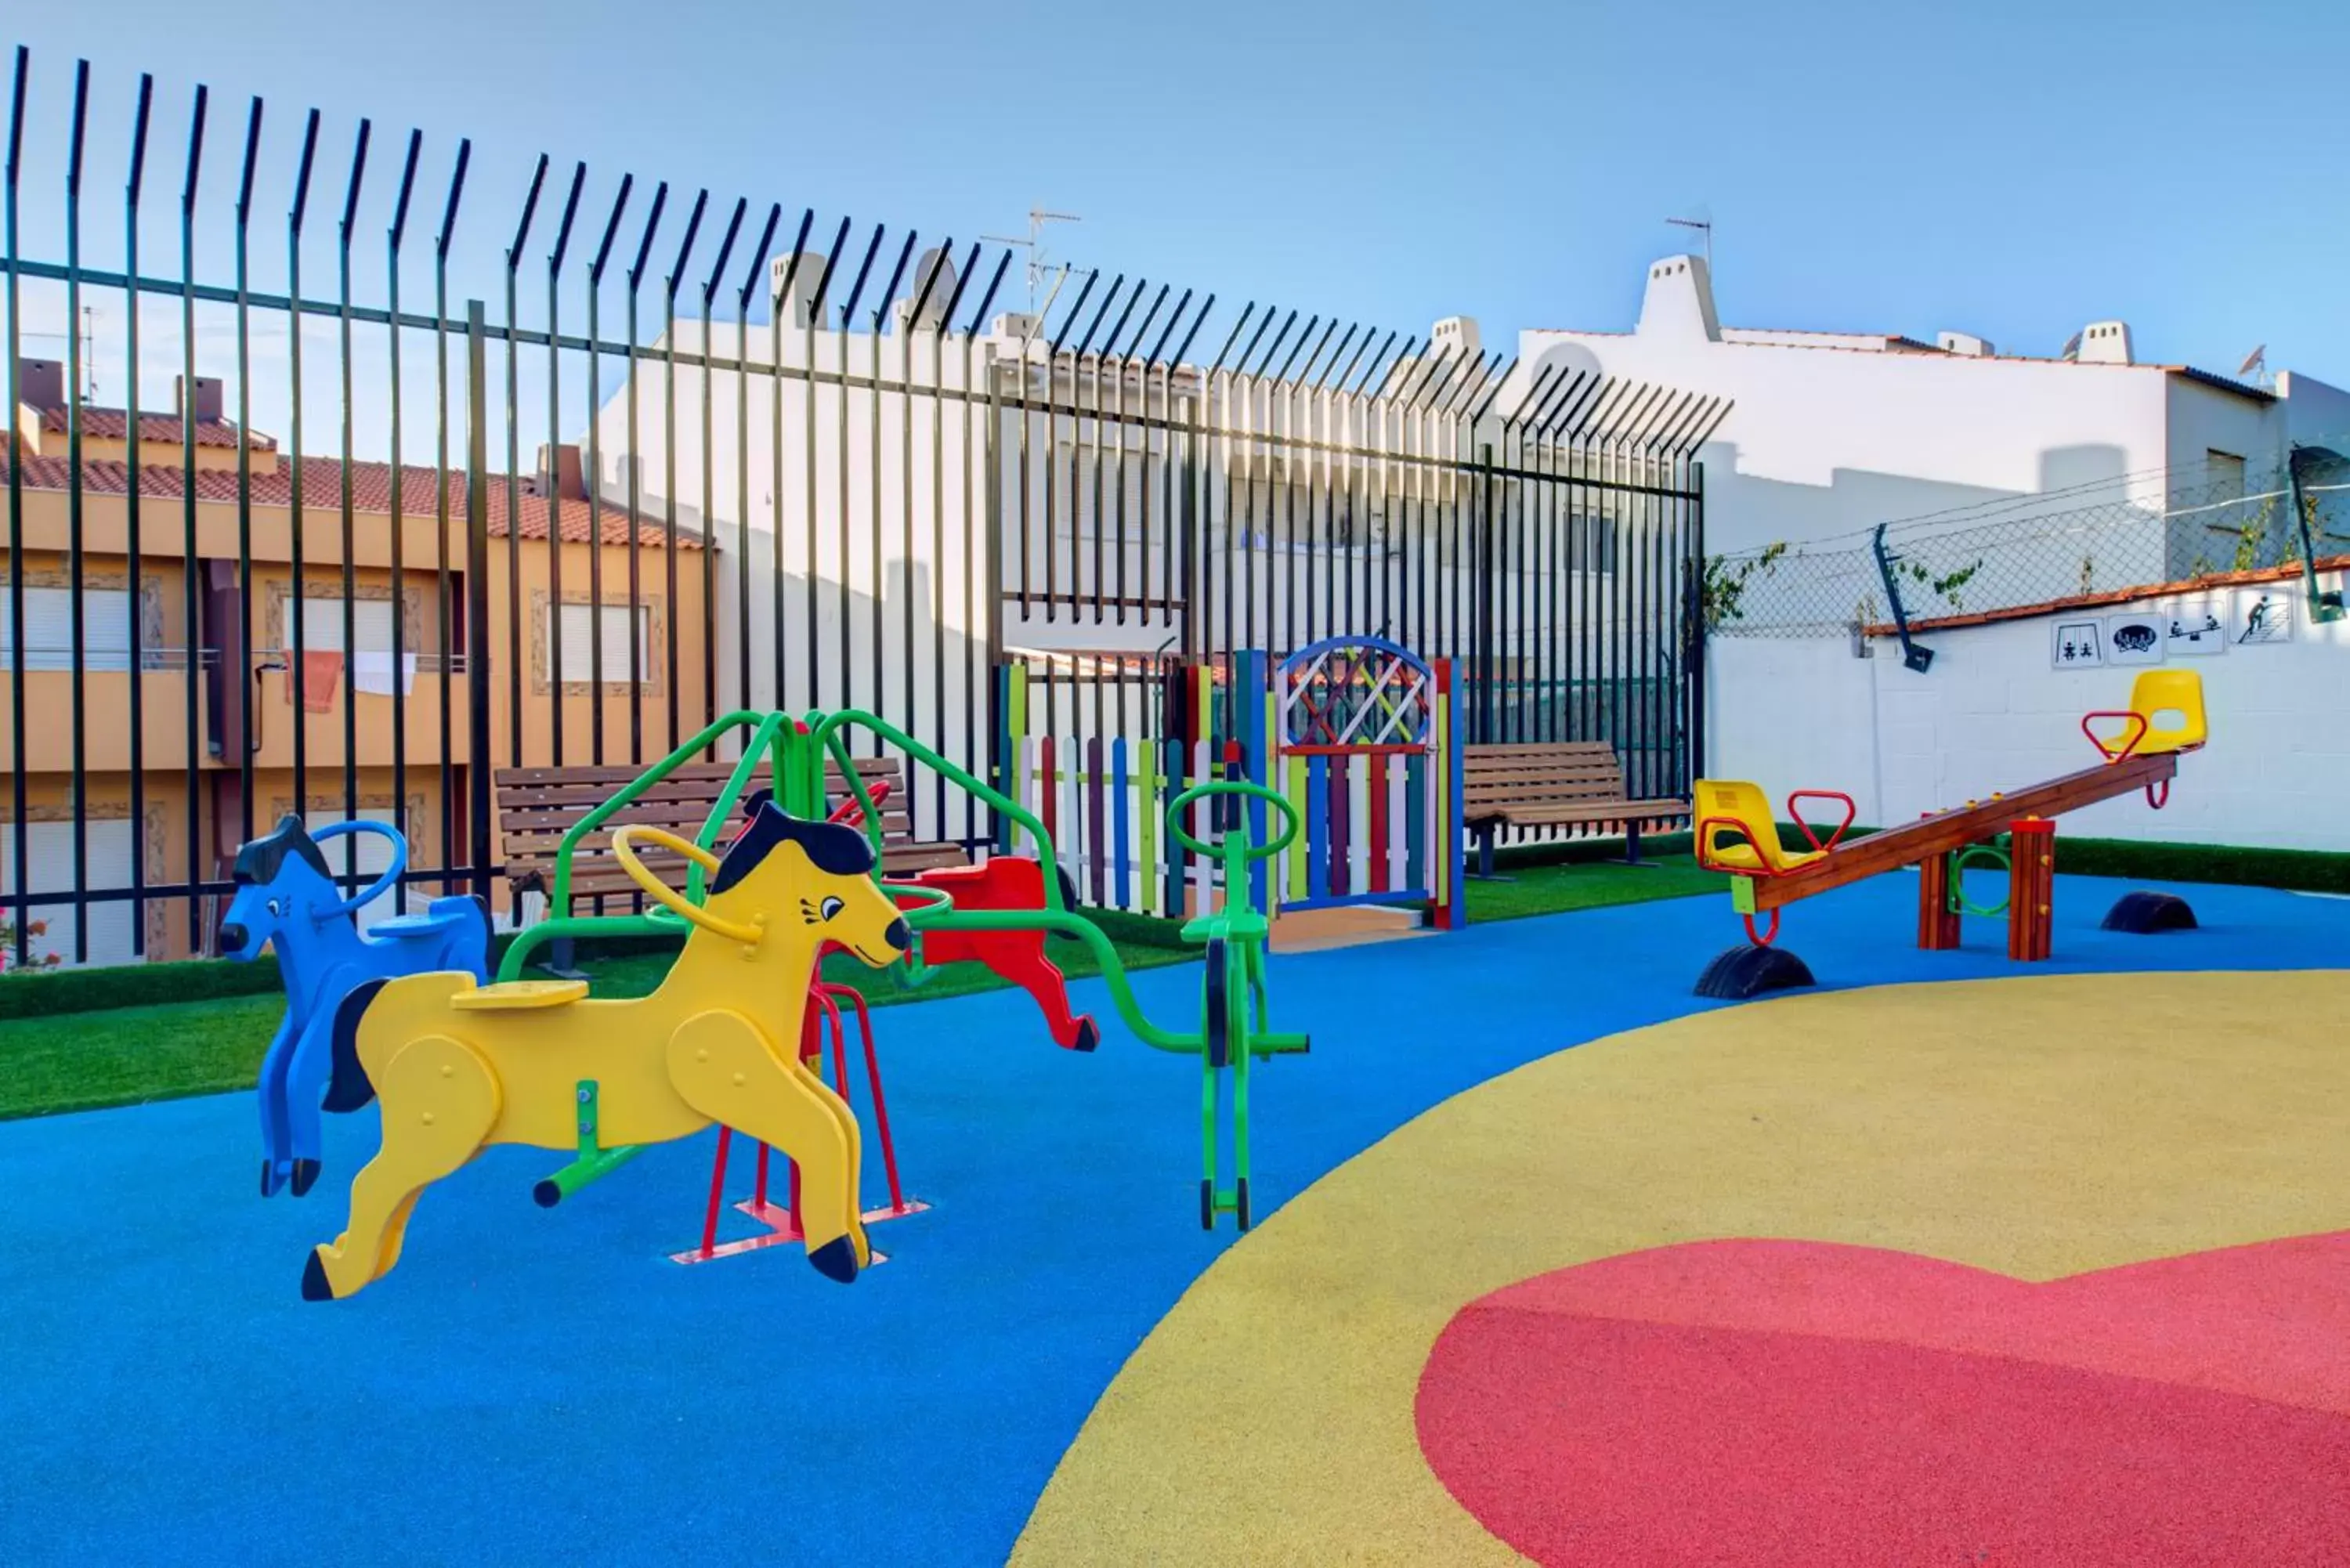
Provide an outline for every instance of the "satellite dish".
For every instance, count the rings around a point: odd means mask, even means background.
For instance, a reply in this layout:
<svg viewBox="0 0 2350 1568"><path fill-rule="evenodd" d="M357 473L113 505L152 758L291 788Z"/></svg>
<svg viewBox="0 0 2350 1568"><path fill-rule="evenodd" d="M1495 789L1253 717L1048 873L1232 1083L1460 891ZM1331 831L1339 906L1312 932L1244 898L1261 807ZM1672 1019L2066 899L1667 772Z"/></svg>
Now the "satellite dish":
<svg viewBox="0 0 2350 1568"><path fill-rule="evenodd" d="M947 304L955 293L957 271L944 247L931 247L922 253L916 266L911 290L899 306L900 320L910 327L934 330L942 323ZM913 313L916 299L922 301L919 317Z"/></svg>
<svg viewBox="0 0 2350 1568"><path fill-rule="evenodd" d="M2076 360L2081 345L2082 334L2077 332L2066 339L2060 352L2060 358L2066 360Z"/></svg>
<svg viewBox="0 0 2350 1568"><path fill-rule="evenodd" d="M2241 377L2253 374L2264 368L2265 343L2257 346L2247 355L2238 368L2236 374Z"/></svg>

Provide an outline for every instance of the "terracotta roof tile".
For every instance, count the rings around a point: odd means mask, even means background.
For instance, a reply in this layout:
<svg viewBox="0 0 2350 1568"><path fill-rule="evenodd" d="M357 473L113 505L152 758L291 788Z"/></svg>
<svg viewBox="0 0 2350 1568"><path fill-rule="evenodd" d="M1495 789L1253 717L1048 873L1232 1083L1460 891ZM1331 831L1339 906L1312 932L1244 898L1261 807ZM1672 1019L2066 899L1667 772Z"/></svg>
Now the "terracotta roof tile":
<svg viewBox="0 0 2350 1568"><path fill-rule="evenodd" d="M351 464L354 511L390 516L391 466L379 462ZM305 509L337 510L340 504L342 464L330 458L307 458L302 461ZM437 469L406 464L402 470L402 510L411 519L432 517ZM111 460L86 460L83 465L85 493L120 495L128 493L129 465ZM34 490L64 491L69 487L70 468L63 457L36 456L24 463L24 485ZM259 506L286 507L291 504L292 464L281 463L276 472L252 476L252 502ZM140 468L140 496L176 501L182 496L183 470L175 465L151 464ZM193 475L196 497L203 501L234 504L239 491L234 470L200 468ZM521 538L544 540L548 535L548 501L530 492L531 481L523 481L520 500ZM590 539L591 512L586 500L566 500L560 505L560 534L564 542L584 544ZM508 533L505 475L493 475L486 490L490 535ZM605 504L600 511L601 541L608 545L626 545L629 534L625 508ZM666 543L665 526L640 514L638 534L641 545L659 549ZM463 517L466 491L465 475L449 474L449 506L452 518ZM677 542L681 548L701 549L700 538L681 529ZM8 445L0 438L0 485L8 474Z"/></svg>
<svg viewBox="0 0 2350 1568"><path fill-rule="evenodd" d="M124 410L84 406L79 411L85 437L121 440L128 436L129 415ZM140 418L140 436L142 442L153 441L180 445L182 439L181 418L176 414L142 413ZM234 449L237 444L238 427L231 421L199 420L195 427L195 444L204 447ZM68 432L68 410L64 409L42 409L40 425L43 431L62 434ZM274 438L259 432L251 432L248 444L255 451L275 451L277 445Z"/></svg>

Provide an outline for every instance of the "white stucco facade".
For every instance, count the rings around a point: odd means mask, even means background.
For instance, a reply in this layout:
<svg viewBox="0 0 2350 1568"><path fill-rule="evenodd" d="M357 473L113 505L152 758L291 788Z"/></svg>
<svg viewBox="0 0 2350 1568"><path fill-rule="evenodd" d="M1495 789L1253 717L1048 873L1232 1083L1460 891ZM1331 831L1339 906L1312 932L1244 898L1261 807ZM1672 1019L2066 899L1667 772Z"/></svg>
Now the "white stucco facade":
<svg viewBox="0 0 2350 1568"><path fill-rule="evenodd" d="M2202 676L2211 732L2208 746L2183 760L2169 803L2158 812L2136 794L2065 815L2059 835L2350 852L2350 829L2338 808L2350 771L2350 734L2338 721L2350 659L2350 621L2313 624L2299 579L2286 578L1924 632L1936 658L1926 675L1906 670L1893 639L1870 639L1865 658L1841 639L1738 639L1711 662L1707 706L1713 774L1757 782L1776 803L1797 788L1837 789L1855 796L1860 821L1884 826L2060 775L2096 761L2079 726L2085 712L2126 707L2136 667L2059 668L2051 643L2064 625L2151 612L2166 620L2206 608L2240 623L2248 600L2284 600L2292 623L2287 639L2252 646L2232 640L2223 655L2166 659ZM2321 576L2325 589L2342 588L2339 572Z"/></svg>
<svg viewBox="0 0 2350 1568"><path fill-rule="evenodd" d="M1519 368L1497 404L1510 410L1546 370L1586 371L1732 399L1732 410L1700 452L1708 493L1707 545L1712 555L1816 540L1960 506L2049 492L2160 497L2167 474L2199 472L2212 452L2240 457L2254 475L2276 471L2289 442L2350 443L2350 394L2292 372L2266 389L2176 366L2134 363L2127 324L2100 321L2085 328L2076 358L2012 357L1965 332L1939 332L1933 340L1894 334L1801 332L1726 327L1719 320L1703 258L1674 255L1652 265L1632 332L1534 329L1521 334Z"/></svg>

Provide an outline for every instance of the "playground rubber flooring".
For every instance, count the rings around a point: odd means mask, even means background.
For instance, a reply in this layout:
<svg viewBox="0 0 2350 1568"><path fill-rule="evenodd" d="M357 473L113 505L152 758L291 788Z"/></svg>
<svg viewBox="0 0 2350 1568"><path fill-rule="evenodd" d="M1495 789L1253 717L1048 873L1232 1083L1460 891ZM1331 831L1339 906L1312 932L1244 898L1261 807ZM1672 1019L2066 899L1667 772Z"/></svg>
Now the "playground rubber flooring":
<svg viewBox="0 0 2350 1568"><path fill-rule="evenodd" d="M1731 1007L1689 995L1698 968L1737 930L1721 899L1684 900L1501 923L1408 943L1275 959L1275 1016L1314 1031L1315 1050L1257 1077L1253 1233L1197 1228L1198 1065L1145 1049L1112 1023L1093 1057L1054 1050L1024 999L997 992L876 1014L906 1186L935 1208L873 1230L888 1262L844 1290L780 1247L688 1268L666 1261L697 1238L711 1137L655 1150L551 1212L528 1196L547 1158L498 1149L424 1197L397 1272L348 1303L298 1299L304 1253L340 1228L345 1184L373 1144L372 1113L333 1119L328 1174L306 1199L254 1196L252 1107L238 1095L0 1126L0 1561L296 1563L754 1561L869 1563L2326 1563L2350 1560L2350 1205L2349 900L2191 887L2201 931L2132 939L2095 927L2121 885L2060 877L2053 962L2010 966L1997 924L1970 921L1963 951L1915 952L1913 884L1892 876L1801 906L1783 936L1825 982L1816 992ZM1139 974L1144 1005L1168 1020L1196 1010L1198 970Z"/></svg>

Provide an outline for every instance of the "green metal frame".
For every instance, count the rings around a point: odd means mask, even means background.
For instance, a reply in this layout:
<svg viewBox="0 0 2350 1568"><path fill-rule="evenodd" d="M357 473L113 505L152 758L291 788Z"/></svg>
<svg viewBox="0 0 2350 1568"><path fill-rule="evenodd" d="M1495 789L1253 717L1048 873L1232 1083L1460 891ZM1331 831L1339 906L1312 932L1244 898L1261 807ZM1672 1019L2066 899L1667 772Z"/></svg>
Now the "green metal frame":
<svg viewBox="0 0 2350 1568"><path fill-rule="evenodd" d="M944 892L889 883L891 893L924 898L904 916L913 930L989 931L1041 930L1080 940L1096 959L1121 1019L1142 1043L1164 1052L1198 1054L1203 1064L1201 1220L1211 1228L1217 1214L1232 1213L1243 1230L1249 1227L1249 1076L1254 1058L1309 1050L1307 1034L1272 1029L1267 982L1268 916L1250 901L1250 865L1285 851L1301 827L1295 807L1276 791L1243 781L1209 781L1181 792L1167 807L1169 835L1185 848L1221 864L1226 902L1183 925L1182 938L1219 956L1227 1049L1222 1063L1211 1058L1205 980L1201 1024L1194 1032L1164 1029L1144 1013L1115 948L1096 922L1066 907L1057 876L1044 877L1045 909L1029 910L960 910ZM775 800L793 815L813 819L826 815L825 763L837 763L876 850L875 880L880 881L881 815L854 763L844 732L854 725L904 752L1025 829L1045 864L1057 864L1053 841L1036 815L891 723L862 710L806 714L738 711L715 721L573 826L559 844L549 908L568 909L572 859L577 846L672 772L733 732L748 729L742 759L694 841L712 849L763 763L772 770ZM519 979L536 950L556 940L652 935L684 938L687 923L663 910L639 915L585 917L554 914L519 934L500 962L499 981ZM541 1203L551 1206L633 1158L635 1147L601 1145L597 1137L594 1084L582 1083L579 1153L535 1189ZM1285 827L1272 842L1259 846L1239 821L1210 843L1195 838L1182 826L1187 810L1217 795L1261 799L1281 814ZM697 904L705 897L705 873L691 866L684 895ZM1229 1146L1233 1184L1220 1183L1220 1155Z"/></svg>
<svg viewBox="0 0 2350 1568"><path fill-rule="evenodd" d="M2009 836L2003 835L1993 843L1971 845L1956 852L1950 857L1947 899L1949 910L1955 913L1983 917L1995 917L2006 914L2012 898L2002 898L1996 906L1978 907L1968 902L1963 892L1963 874L1968 862L1978 859L2012 873L2012 859L2009 848Z"/></svg>

